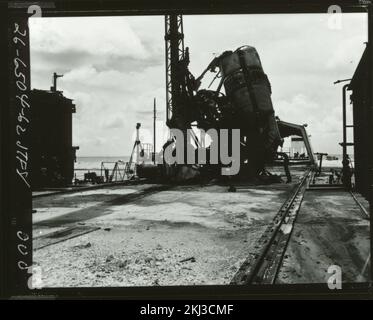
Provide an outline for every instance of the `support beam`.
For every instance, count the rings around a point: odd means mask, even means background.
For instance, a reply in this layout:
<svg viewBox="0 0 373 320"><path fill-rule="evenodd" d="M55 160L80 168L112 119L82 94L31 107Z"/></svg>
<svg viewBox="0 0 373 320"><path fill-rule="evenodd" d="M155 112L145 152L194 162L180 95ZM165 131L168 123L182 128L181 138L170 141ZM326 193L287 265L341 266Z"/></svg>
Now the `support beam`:
<svg viewBox="0 0 373 320"><path fill-rule="evenodd" d="M182 91L182 79L180 79L179 70L179 63L184 57L184 43L183 24L182 15L165 15L165 37L166 81L166 120L168 125L173 113L177 111L178 103L179 103Z"/></svg>
<svg viewBox="0 0 373 320"><path fill-rule="evenodd" d="M153 163L156 164L156 98L154 98L154 111L153 109L154 114L153 131Z"/></svg>

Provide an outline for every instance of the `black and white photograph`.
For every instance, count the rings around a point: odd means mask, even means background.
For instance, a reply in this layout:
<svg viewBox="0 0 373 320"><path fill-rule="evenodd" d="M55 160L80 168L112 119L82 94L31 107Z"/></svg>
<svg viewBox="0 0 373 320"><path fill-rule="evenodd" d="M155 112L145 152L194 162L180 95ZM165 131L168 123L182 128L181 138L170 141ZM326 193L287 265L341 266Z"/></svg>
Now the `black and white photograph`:
<svg viewBox="0 0 373 320"><path fill-rule="evenodd" d="M28 19L13 18L8 20L9 62L9 100L15 111L8 111L13 120L7 126L12 133L9 161L16 186L8 189L21 195L9 197L9 207L23 214L9 216L18 267L29 274L27 285L30 290L95 288L182 287L220 286L266 288L297 285L319 285L333 293L351 284L362 285L371 282L371 231L373 153L371 140L373 123L372 91L371 2L358 1L351 8L330 4L312 12L265 12L261 10L214 12L160 12L127 14L108 10L79 12L82 8L47 1L30 5L8 5L9 10L28 11ZM23 220L30 223L29 234L19 227Z"/></svg>

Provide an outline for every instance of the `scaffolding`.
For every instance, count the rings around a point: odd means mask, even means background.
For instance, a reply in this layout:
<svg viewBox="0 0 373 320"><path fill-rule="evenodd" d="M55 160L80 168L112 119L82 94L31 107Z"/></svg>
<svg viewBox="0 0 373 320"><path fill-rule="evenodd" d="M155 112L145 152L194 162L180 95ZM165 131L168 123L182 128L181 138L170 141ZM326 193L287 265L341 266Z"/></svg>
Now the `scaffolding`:
<svg viewBox="0 0 373 320"><path fill-rule="evenodd" d="M179 62L184 59L184 43L183 22L182 15L165 15L165 54L166 76L166 118L168 123L171 118L173 109L177 103L179 97L181 93L182 82L176 69Z"/></svg>

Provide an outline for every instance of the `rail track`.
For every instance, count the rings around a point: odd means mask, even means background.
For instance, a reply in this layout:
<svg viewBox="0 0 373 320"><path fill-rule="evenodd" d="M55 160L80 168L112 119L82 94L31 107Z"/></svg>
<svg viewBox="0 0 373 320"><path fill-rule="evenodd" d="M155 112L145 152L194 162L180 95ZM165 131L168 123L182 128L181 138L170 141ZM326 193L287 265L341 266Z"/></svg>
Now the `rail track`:
<svg viewBox="0 0 373 320"><path fill-rule="evenodd" d="M316 174L315 170L308 169L289 197L280 209L273 220L262 235L255 244L254 249L244 262L231 280L231 284L243 284L247 285L252 284L274 284L280 270L282 263L292 232L296 218L298 214L306 191L321 191L326 192L339 190L351 195L354 201L359 208L364 218L369 219L369 214L367 210L352 191L346 191L342 185L317 184L314 180Z"/></svg>
<svg viewBox="0 0 373 320"><path fill-rule="evenodd" d="M362 204L358 199L354 193L353 191L349 191L352 197L360 209L363 215L366 219L369 219L370 218L370 214L369 212Z"/></svg>
<svg viewBox="0 0 373 320"><path fill-rule="evenodd" d="M292 231L293 227L303 199L304 194L309 184L312 174L311 170L307 169L299 184L295 186L294 190L280 209L271 223L266 229L262 236L258 240L254 247L254 251L250 255L244 262L231 281L231 284L271 284L275 283Z"/></svg>
<svg viewBox="0 0 373 320"><path fill-rule="evenodd" d="M312 192L329 191L333 193L336 189L348 195L350 194L339 185L332 186L323 183L318 184L314 182L315 171L307 169L297 184L293 185L289 196L261 236L254 245L254 249L246 259L232 279L231 284L240 285L275 284L279 274L294 227L295 222L301 207L305 193L309 191ZM73 238L102 229L94 225L86 224L81 222L89 219L89 216L82 219L77 218L74 212L74 221L79 223L71 223L65 224L63 229L47 234L41 236L34 239L34 250L39 250ZM173 188L173 185L162 185L148 188L132 194L122 196L118 199L106 201L102 206L111 205L125 204L158 192L165 191ZM351 192L352 197L366 217L368 214L366 210L355 195ZM56 217L54 226L58 226L61 221L66 223L66 216L62 220ZM368 256L361 273L364 274L370 260Z"/></svg>

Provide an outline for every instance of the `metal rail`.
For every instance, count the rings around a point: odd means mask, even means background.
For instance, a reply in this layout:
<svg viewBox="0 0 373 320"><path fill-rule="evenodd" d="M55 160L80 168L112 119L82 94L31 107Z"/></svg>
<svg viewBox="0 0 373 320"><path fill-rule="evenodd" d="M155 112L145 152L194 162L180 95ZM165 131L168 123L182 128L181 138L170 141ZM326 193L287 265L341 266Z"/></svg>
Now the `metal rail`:
<svg viewBox="0 0 373 320"><path fill-rule="evenodd" d="M363 214L364 214L364 217L369 219L370 217L370 215L366 208L362 205L355 195L351 190L350 193L353 198Z"/></svg>
<svg viewBox="0 0 373 320"><path fill-rule="evenodd" d="M274 284L277 278L292 232L305 192L309 190L332 190L325 187L319 188L313 187L312 183L316 172L308 170L303 177L301 181L281 208L270 225L267 228L255 245L254 250L242 265L231 281L231 284ZM354 194L353 192L349 192L366 219L370 217L367 211ZM341 190L340 185L338 189Z"/></svg>
<svg viewBox="0 0 373 320"><path fill-rule="evenodd" d="M232 279L231 284L273 284L275 281L282 262L293 227L296 218L302 202L304 194L307 188L312 170L308 169L300 182L285 203L284 203L272 222L265 231L254 247L255 251L249 256Z"/></svg>

